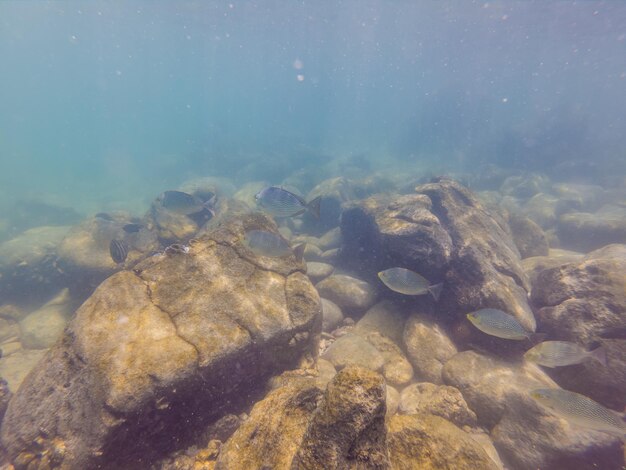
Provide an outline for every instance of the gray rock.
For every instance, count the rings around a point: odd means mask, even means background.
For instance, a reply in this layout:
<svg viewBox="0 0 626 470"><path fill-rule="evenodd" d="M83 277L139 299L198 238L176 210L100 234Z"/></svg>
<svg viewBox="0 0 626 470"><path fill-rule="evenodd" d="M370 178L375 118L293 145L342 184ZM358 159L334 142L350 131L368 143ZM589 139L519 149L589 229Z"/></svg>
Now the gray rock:
<svg viewBox="0 0 626 470"><path fill-rule="evenodd" d="M477 423L476 415L468 406L459 390L450 386L437 385L423 382L410 385L402 390L400 397L399 412L403 414L430 414L442 417L447 420L460 427L466 426L475 427Z"/></svg>
<svg viewBox="0 0 626 470"><path fill-rule="evenodd" d="M322 261L322 252L320 248L315 245L311 243L307 243L305 247L304 254L304 258L307 262L316 261Z"/></svg>
<svg viewBox="0 0 626 470"><path fill-rule="evenodd" d="M367 309L373 305L376 299L376 293L375 288L365 281L354 277L342 274L333 274L317 284L316 287L321 296L330 300L336 304L343 310L355 310L362 311Z"/></svg>
<svg viewBox="0 0 626 470"><path fill-rule="evenodd" d="M355 332L364 336L371 332L378 332L388 337L397 344L402 344L403 331L404 331L407 315L400 306L388 300L384 300L371 307L355 325Z"/></svg>
<svg viewBox="0 0 626 470"><path fill-rule="evenodd" d="M316 283L326 278L332 274L335 268L332 265L325 263L310 261L307 264L307 274L313 283Z"/></svg>
<svg viewBox="0 0 626 470"><path fill-rule="evenodd" d="M380 370L384 364L384 360L380 352L371 344L366 340L359 336L354 334L348 334L337 339L327 350L322 357L332 363L338 371L349 365L355 365L367 368L374 371Z"/></svg>
<svg viewBox="0 0 626 470"><path fill-rule="evenodd" d="M7 383L5 379L0 378L0 424L2 421L5 413L12 394L9 388Z"/></svg>
<svg viewBox="0 0 626 470"><path fill-rule="evenodd" d="M539 388L546 388L557 387L556 383L535 365L529 363L517 364L509 363L471 351L465 351L459 353L450 359L443 368L442 375L445 384L459 389L471 410L476 413L479 423L490 429L500 421L505 413L512 397L520 395L527 395L529 391Z"/></svg>
<svg viewBox="0 0 626 470"><path fill-rule="evenodd" d="M320 258L320 260L327 263L334 264L338 258L340 250L336 248L332 249L330 249L325 251L321 253Z"/></svg>
<svg viewBox="0 0 626 470"><path fill-rule="evenodd" d="M387 383L396 386L401 387L409 383L412 379L414 374L412 366L396 343L389 338L376 331L368 333L365 337L368 342L374 346L379 351L383 358L384 362L382 373ZM355 332L362 335L363 333Z"/></svg>
<svg viewBox="0 0 626 470"><path fill-rule="evenodd" d="M610 249L606 248L590 254L580 261L544 270L538 275L532 289L532 301L538 308L537 314L541 322L543 331L553 338L578 342L588 346L594 341L608 337L623 337L626 320L626 291L624 287L624 272L626 272L626 250L615 247Z"/></svg>
<svg viewBox="0 0 626 470"><path fill-rule="evenodd" d="M21 342L25 348L34 349L46 349L52 346L61 336L65 327L71 316L72 312L72 300L69 294L69 289L65 288L62 291L40 308L32 312L19 322Z"/></svg>
<svg viewBox="0 0 626 470"><path fill-rule="evenodd" d="M572 469L620 469L623 462L623 455L619 439L607 434L575 427L564 420L551 414L537 405L528 395L518 394L509 398L505 412L502 418L492 431L491 435L495 446L507 466L514 470L537 468L549 470Z"/></svg>
<svg viewBox="0 0 626 470"><path fill-rule="evenodd" d="M626 207L615 205L605 205L594 213L579 212L564 214L559 218L558 227L558 235L562 246L574 250L586 252L597 249L612 243L624 243L626 239Z"/></svg>
<svg viewBox="0 0 626 470"><path fill-rule="evenodd" d="M45 354L46 350L35 350L21 349L9 355L3 356L0 360L0 376L7 381L10 390L15 393L31 370L36 366ZM25 411L25 417L29 416L30 411Z"/></svg>
<svg viewBox="0 0 626 470"><path fill-rule="evenodd" d="M427 317L413 314L406 323L403 335L403 340L409 360L413 366L416 379L420 381L441 384L442 380L441 372L444 364L457 353L457 349L442 328Z"/></svg>
<svg viewBox="0 0 626 470"><path fill-rule="evenodd" d="M333 302L327 299L321 298L322 308L322 331L329 333L331 332L342 323L344 317L342 312L340 308Z"/></svg>
<svg viewBox="0 0 626 470"><path fill-rule="evenodd" d="M512 231L513 239L520 253L522 259L534 256L547 256L549 251L549 247L547 238L540 226L527 217L514 213L509 215L508 222Z"/></svg>
<svg viewBox="0 0 626 470"><path fill-rule="evenodd" d="M402 469L415 469L494 470L498 468L485 451L470 435L440 416L428 415L394 415L388 421L388 435L387 439L390 458L393 468Z"/></svg>
<svg viewBox="0 0 626 470"><path fill-rule="evenodd" d="M256 202L255 195L260 191L266 187L270 186L267 182L261 181L254 181L246 183L237 190L233 195L233 199L243 202L250 208L257 208Z"/></svg>
<svg viewBox="0 0 626 470"><path fill-rule="evenodd" d="M339 227L335 227L327 232L321 237L319 238L319 242L318 246L324 251L332 249L339 248L341 244L341 231Z"/></svg>
<svg viewBox="0 0 626 470"><path fill-rule="evenodd" d="M606 199L604 187L598 185L594 185L570 183L557 183L552 185L552 191L563 203L567 203L570 207L578 211L592 212L597 210Z"/></svg>
<svg viewBox="0 0 626 470"><path fill-rule="evenodd" d="M397 413L400 397L399 392L395 388L388 384L386 384L386 408L387 406L386 416L390 417Z"/></svg>
<svg viewBox="0 0 626 470"><path fill-rule="evenodd" d="M12 239L4 242L0 244L0 269L4 270L8 268L15 267L19 265L26 266L32 266L41 263L48 256L55 255L57 247L70 229L70 227L64 226L44 226L29 229Z"/></svg>
<svg viewBox="0 0 626 470"><path fill-rule="evenodd" d="M552 228L556 223L562 210L560 199L550 194L542 193L538 193L528 200L522 207L522 211L525 215L536 223L545 230Z"/></svg>
<svg viewBox="0 0 626 470"><path fill-rule="evenodd" d="M112 468L145 466L156 457L188 446L211 418L228 406L235 406L234 397L246 397L269 377L304 360L311 362L317 353L321 315L320 298L293 257L264 259L254 256L239 243L244 233L251 229L275 230L274 223L260 213L240 219L234 219L192 244L188 253L165 254L148 258L131 271L122 271L108 278L78 310L62 339L51 348L44 359L28 376L10 403L0 431L0 437L11 461L25 462L36 467L49 449L61 442L66 449L57 465L69 468ZM43 427L47 435L40 436Z"/></svg>
<svg viewBox="0 0 626 470"><path fill-rule="evenodd" d="M500 192L506 195L510 195L519 198L526 199L530 198L536 194L548 190L550 187L550 182L548 177L544 175L533 173L526 174L507 177L500 188Z"/></svg>
<svg viewBox="0 0 626 470"><path fill-rule="evenodd" d="M333 228L338 226L343 206L348 201L355 199L355 195L352 183L349 179L342 177L335 177L323 181L313 188L307 195L306 200L310 201L317 197L321 197L320 210L320 219L315 219L309 214L304 214L305 225L308 228L307 232L322 235Z"/></svg>

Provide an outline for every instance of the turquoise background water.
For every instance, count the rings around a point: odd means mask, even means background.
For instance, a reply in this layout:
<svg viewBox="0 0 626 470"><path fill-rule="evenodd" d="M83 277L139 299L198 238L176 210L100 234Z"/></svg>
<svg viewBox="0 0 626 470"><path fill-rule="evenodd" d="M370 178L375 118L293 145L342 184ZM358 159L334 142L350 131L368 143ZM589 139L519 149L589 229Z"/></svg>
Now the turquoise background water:
<svg viewBox="0 0 626 470"><path fill-rule="evenodd" d="M423 165L441 171L463 171L485 163L550 172L563 163L573 163L573 176L587 177L590 161L608 174L622 168L626 145L624 113L626 101L626 2L429 2L361 0L357 1L167 2L2 1L0 7L0 218L20 200L38 200L74 208L84 214L117 207L140 211L160 192L197 175L223 175L239 182L260 178L276 184L298 169L311 170L349 156L367 168L401 172Z"/></svg>

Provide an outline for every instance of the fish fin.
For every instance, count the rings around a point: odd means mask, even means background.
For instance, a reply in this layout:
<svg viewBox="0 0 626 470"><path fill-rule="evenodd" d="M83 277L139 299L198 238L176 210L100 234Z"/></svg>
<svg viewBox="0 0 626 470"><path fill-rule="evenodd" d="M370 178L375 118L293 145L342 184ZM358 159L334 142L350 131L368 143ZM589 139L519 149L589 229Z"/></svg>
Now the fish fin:
<svg viewBox="0 0 626 470"><path fill-rule="evenodd" d="M320 210L321 196L318 196L312 200L307 204L307 208L309 209L315 218L319 219L320 217Z"/></svg>
<svg viewBox="0 0 626 470"><path fill-rule="evenodd" d="M529 332L528 336L528 340L530 341L533 346L542 342L547 338L547 334L545 333L539 333Z"/></svg>
<svg viewBox="0 0 626 470"><path fill-rule="evenodd" d="M306 247L306 243L302 243L293 247L294 256L298 262L302 262L304 253Z"/></svg>
<svg viewBox="0 0 626 470"><path fill-rule="evenodd" d="M607 365L606 349L602 346L601 346L588 353L589 357L590 357L597 361L601 364L606 367Z"/></svg>
<svg viewBox="0 0 626 470"><path fill-rule="evenodd" d="M428 287L428 290L436 302L438 301L443 288L443 283L437 283L439 284L432 285Z"/></svg>
<svg viewBox="0 0 626 470"><path fill-rule="evenodd" d="M303 209L291 215L291 217L295 217L301 215L306 212L306 209Z"/></svg>

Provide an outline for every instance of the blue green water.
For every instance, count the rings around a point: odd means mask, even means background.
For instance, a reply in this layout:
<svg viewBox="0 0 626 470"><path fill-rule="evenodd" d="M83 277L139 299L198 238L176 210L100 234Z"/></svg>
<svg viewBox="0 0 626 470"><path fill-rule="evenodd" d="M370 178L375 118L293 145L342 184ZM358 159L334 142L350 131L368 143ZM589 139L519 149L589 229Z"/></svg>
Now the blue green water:
<svg viewBox="0 0 626 470"><path fill-rule="evenodd" d="M276 185L296 170L315 169L350 156L370 169L383 168L401 172L425 165L440 173L468 170L486 162L523 169L549 171L562 162L584 162L573 166L574 176L586 176L586 162L599 160L607 173L623 167L626 139L624 113L626 102L626 4L619 2L422 2L354 1L111 2L53 1L4 1L0 3L0 212L6 217L17 200L42 200L87 214L107 209L126 208L140 213L159 192L197 175L227 176L237 182L265 179Z"/></svg>

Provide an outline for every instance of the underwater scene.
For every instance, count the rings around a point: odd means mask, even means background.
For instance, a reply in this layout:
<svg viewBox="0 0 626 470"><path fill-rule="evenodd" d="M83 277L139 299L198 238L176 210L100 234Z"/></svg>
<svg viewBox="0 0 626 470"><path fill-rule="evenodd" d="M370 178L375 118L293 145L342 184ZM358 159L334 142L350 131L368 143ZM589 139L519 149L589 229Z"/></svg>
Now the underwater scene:
<svg viewBox="0 0 626 470"><path fill-rule="evenodd" d="M626 1L281 0L251 1L5 1L0 2L0 470L306 470L358 469L391 470L626 470Z"/></svg>

